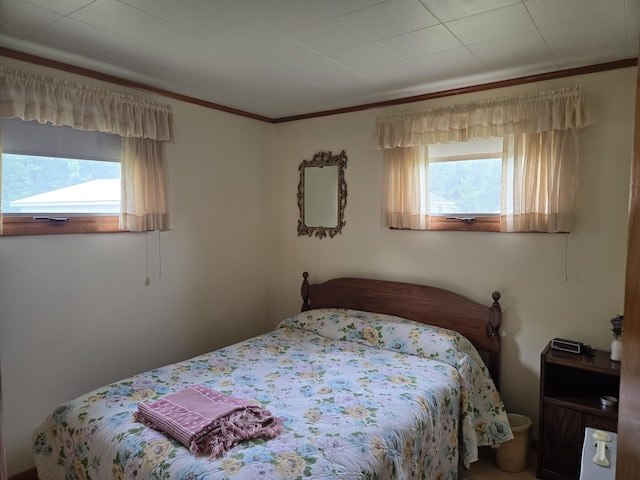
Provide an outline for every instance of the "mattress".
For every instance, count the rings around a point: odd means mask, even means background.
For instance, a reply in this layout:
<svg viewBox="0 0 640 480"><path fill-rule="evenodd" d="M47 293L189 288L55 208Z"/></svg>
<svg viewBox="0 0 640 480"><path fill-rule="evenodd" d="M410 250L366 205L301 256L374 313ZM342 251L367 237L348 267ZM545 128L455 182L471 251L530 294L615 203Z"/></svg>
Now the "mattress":
<svg viewBox="0 0 640 480"><path fill-rule="evenodd" d="M343 478L348 479L457 479L459 470L477 459L478 446L498 444L512 438L503 403L480 357L468 340L455 332L385 315L351 310L323 309L304 312L282 321L275 330L210 353L133 376L89 392L56 408L33 433L34 457L40 479L233 479ZM274 438L243 441L218 458L197 456L168 435L134 420L139 403L156 400L193 384L257 403L282 420L285 429Z"/></svg>

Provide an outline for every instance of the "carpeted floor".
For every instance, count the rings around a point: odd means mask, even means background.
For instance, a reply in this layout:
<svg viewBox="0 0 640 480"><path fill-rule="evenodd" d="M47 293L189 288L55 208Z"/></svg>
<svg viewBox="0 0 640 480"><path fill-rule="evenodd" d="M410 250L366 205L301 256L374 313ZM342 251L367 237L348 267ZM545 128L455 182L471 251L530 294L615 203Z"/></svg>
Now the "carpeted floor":
<svg viewBox="0 0 640 480"><path fill-rule="evenodd" d="M472 464L471 468L461 473L460 480L536 480L536 464L537 452L533 450L529 451L526 471L515 473L505 472L497 468L495 462L494 451L490 448L484 447L480 449L479 457L479 461Z"/></svg>

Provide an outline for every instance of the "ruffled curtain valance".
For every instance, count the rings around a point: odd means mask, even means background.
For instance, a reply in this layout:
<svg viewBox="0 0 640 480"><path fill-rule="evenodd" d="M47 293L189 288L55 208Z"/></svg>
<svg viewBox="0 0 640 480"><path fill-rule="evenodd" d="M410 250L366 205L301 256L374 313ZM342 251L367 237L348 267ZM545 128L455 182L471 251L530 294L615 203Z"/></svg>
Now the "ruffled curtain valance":
<svg viewBox="0 0 640 480"><path fill-rule="evenodd" d="M380 150L440 143L463 142L476 138L501 137L511 134L527 134L574 129L580 129L589 125L591 121L582 86L574 86L556 90L546 91L525 95L427 110L422 110L393 115L384 115L377 118L374 140L374 147Z"/></svg>
<svg viewBox="0 0 640 480"><path fill-rule="evenodd" d="M121 199L120 228L131 231L170 230L167 187L167 170L164 155L164 142L175 142L175 127L171 106L93 87L19 71L11 71L0 68L0 118L16 118L26 121L37 121L43 124L48 122L55 126L68 126L85 131L97 131L121 136Z"/></svg>
<svg viewBox="0 0 640 480"><path fill-rule="evenodd" d="M386 188L384 212L385 225L398 228L430 229L429 172L430 168L429 151L436 144L458 143L494 137L502 140L502 170L500 220L502 232L570 232L573 227L579 153L579 129L589 125L591 121L582 86L574 86L561 89L461 105L377 117L375 147L382 150L385 168Z"/></svg>
<svg viewBox="0 0 640 480"><path fill-rule="evenodd" d="M171 106L102 89L78 84L54 78L0 68L0 118L19 118L26 121L36 120L41 123L49 122L55 125L64 125L83 130L117 134L123 137L142 138L165 142L175 142L175 127Z"/></svg>

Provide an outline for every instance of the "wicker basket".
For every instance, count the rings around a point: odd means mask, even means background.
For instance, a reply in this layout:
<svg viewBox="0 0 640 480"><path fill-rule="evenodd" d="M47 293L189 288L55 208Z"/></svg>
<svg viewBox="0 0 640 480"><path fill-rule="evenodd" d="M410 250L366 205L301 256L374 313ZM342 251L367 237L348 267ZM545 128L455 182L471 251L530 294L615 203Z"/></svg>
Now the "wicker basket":
<svg viewBox="0 0 640 480"><path fill-rule="evenodd" d="M520 472L526 469L529 446L530 434L532 423L530 419L524 415L512 414L508 414L508 420L514 436L514 438L500 445L495 451L495 458L497 467L501 470L508 472Z"/></svg>

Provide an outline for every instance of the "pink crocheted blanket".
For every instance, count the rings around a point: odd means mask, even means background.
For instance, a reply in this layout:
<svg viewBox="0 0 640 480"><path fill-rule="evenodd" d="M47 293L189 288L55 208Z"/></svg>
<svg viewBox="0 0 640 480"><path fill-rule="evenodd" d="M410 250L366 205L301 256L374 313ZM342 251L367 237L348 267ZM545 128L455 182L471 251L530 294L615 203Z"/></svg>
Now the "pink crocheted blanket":
<svg viewBox="0 0 640 480"><path fill-rule="evenodd" d="M138 410L134 415L134 419L171 436L177 439L193 453L197 455L209 454L215 457L219 457L242 440L261 438L271 439L283 431L282 420L271 415L269 411L245 400L223 394L200 385L193 385L155 401L138 404Z"/></svg>

